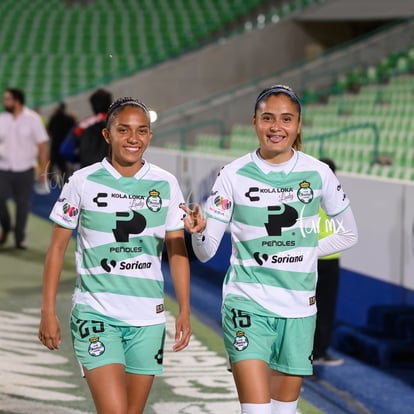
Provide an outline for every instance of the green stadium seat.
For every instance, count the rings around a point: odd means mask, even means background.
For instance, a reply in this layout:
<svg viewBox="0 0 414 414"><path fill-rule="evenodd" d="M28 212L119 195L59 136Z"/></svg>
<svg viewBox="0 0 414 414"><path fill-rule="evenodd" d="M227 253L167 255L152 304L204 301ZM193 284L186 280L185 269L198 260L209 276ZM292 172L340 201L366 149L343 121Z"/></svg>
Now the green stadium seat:
<svg viewBox="0 0 414 414"><path fill-rule="evenodd" d="M217 153L221 152L223 150L221 145L223 141L219 135L207 134L199 134L196 138L195 146L194 146L193 150L198 152Z"/></svg>
<svg viewBox="0 0 414 414"><path fill-rule="evenodd" d="M199 42L205 42L210 34L237 20L243 14L265 1L259 0L245 2L238 0L201 0L197 3L190 0L158 0L148 1L126 0L121 2L114 0L97 0L92 4L79 4L68 6L62 0L18 0L3 0L0 4L0 21L3 32L0 41L2 56L1 64L5 64L13 53L25 54L29 56L36 54L45 54L52 57L45 61L45 72L52 74L58 71L58 76L70 76L71 72L78 73L79 81L72 78L65 82L68 94L102 80L102 76L113 79L126 73L130 73L155 64L191 49ZM47 97L37 76L38 70L29 66L24 67L31 73L21 74L19 58L10 58L15 69L0 69L0 82L8 84L12 81L20 86L30 86L37 100L39 96L44 96L46 102L54 98L55 94ZM104 67L88 70L86 64L81 65L73 64L76 60L71 58L69 67L63 68L62 60L56 57L63 55L77 56L83 63L83 56L98 54L97 62ZM57 81L50 82L46 80L46 91L58 92ZM103 59L110 54L114 55L112 59ZM71 91L70 85L77 89Z"/></svg>
<svg viewBox="0 0 414 414"><path fill-rule="evenodd" d="M203 44L230 24L241 21L242 17L266 2L262 0L200 0L196 2L192 0L97 0L92 4L68 6L62 0L3 0L0 4L1 39L0 82L4 85L12 84L27 89L29 102L44 103L59 99L83 89L151 66L189 50L198 44ZM319 157L319 140L306 142L307 137L314 137L332 131L338 131L324 140L324 156L331 156L345 171L377 174L386 178L412 179L414 136L413 76L411 72L414 67L414 44L405 51L391 54L378 63L338 76L333 86L326 104L319 103L320 92L308 87L301 95L304 102L303 124L304 150ZM252 125L234 125L229 140L229 154L238 155L254 149L257 145L257 139ZM394 166L370 165L374 148L374 131L369 128L357 128L347 132L344 128L366 124L368 122L376 123L380 136L379 153L393 157ZM317 0L282 1L276 12L280 18L299 9L318 2ZM224 151L220 138L205 134L196 140L196 146L211 151ZM276 10L271 10L265 21L270 21Z"/></svg>
<svg viewBox="0 0 414 414"><path fill-rule="evenodd" d="M355 93L348 93L350 76L344 76L341 81L334 86L326 104L304 102L303 121L303 135L304 151L316 157L325 156L334 159L337 163L340 170L363 174L373 174L385 178L393 178L407 180L412 180L414 164L414 109L412 103L414 92L414 76L406 72L400 75L398 71L393 71L387 84L370 84L369 76L361 76L360 80L365 82ZM373 164L376 141L376 133L379 133L378 152L381 162L388 165ZM242 126L233 127L232 134L243 130ZM323 153L319 155L319 145L323 138ZM338 86L340 82L345 82L338 90ZM399 58L406 54L399 54ZM344 114L338 116L338 112ZM340 88L341 93L337 93ZM372 129L376 126L377 130Z"/></svg>

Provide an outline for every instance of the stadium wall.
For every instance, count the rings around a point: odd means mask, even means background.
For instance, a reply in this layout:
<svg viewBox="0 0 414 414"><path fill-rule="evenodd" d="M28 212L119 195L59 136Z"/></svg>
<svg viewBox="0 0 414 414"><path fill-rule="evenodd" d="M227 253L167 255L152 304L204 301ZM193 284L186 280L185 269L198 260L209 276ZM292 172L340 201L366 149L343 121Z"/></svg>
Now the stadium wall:
<svg viewBox="0 0 414 414"><path fill-rule="evenodd" d="M342 275L337 310L337 320L359 326L365 326L367 311L372 305L414 305L414 183L367 176L355 175L337 172L341 182L350 198L359 229L359 242L357 246L342 253L341 262ZM232 160L226 157L222 157L168 150L153 147L148 150L147 157L149 161L162 166L176 175L182 187L184 195L190 201L202 202L207 198L220 167ZM220 284L228 263L230 251L230 238L227 234L217 255L205 265L212 268L211 283Z"/></svg>

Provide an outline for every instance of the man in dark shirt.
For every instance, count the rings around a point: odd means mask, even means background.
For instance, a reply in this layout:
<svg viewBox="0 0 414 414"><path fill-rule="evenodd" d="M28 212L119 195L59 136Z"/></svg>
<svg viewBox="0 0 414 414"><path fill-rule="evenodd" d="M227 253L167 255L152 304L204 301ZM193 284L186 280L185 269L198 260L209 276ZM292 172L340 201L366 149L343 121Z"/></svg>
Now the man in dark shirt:
<svg viewBox="0 0 414 414"><path fill-rule="evenodd" d="M50 156L50 172L57 172L56 170L66 178L68 170L65 158L60 153L60 146L67 135L76 122L74 117L66 112L66 104L62 101L56 109L50 118L48 124L48 131L51 139Z"/></svg>

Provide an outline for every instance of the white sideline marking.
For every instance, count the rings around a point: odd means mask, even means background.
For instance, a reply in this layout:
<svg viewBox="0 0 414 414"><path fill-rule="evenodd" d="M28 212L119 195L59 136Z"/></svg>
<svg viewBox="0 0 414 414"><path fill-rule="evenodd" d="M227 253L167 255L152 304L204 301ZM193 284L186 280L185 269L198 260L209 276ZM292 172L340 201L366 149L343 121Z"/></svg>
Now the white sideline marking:
<svg viewBox="0 0 414 414"><path fill-rule="evenodd" d="M188 347L182 351L177 353L171 352L174 341L174 317L167 313L167 321L166 338L164 350L164 373L161 377L171 388L172 392L180 399L187 398L195 401L181 402L174 401L156 403L151 406L157 414L167 413L172 414L211 414L215 413L240 414L240 408L232 375L226 371L226 359L211 351L193 336Z"/></svg>
<svg viewBox="0 0 414 414"><path fill-rule="evenodd" d="M0 404L1 410L11 414L32 414L36 412L55 414L91 414L87 412L63 407L60 403L85 400L84 398L71 394L72 390L79 387L65 379L73 373L55 366L67 364L69 359L48 350L39 343L37 336L39 322L38 309L25 309L21 313L0 311L0 326L2 326L2 335L0 339L0 364L2 371L0 378ZM178 353L171 352L174 341L174 317L167 313L167 328L164 361L164 374L160 377L177 397L174 401L155 402L151 407L156 414L211 414L215 413L240 414L240 407L232 375L226 371L226 359L211 351L193 336L188 349Z"/></svg>
<svg viewBox="0 0 414 414"><path fill-rule="evenodd" d="M61 365L67 363L68 359L50 351L43 347L38 340L37 336L39 321L39 316L32 316L35 310L25 310L20 313L0 311L0 326L2 326L2 334L0 338L0 364L2 371L0 378L0 406L2 411L15 414L32 414L36 412L59 414L88 414L82 411L66 408L60 406L62 402L78 401L84 399L66 392L66 388L70 390L78 386L65 381L65 377L70 376L71 372L52 366ZM36 310L36 315L40 311Z"/></svg>

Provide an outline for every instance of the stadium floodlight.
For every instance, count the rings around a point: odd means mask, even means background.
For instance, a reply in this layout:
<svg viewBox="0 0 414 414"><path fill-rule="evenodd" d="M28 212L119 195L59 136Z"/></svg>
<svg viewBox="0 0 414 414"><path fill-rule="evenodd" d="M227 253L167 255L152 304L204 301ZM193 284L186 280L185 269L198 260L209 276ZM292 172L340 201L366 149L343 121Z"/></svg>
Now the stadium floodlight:
<svg viewBox="0 0 414 414"><path fill-rule="evenodd" d="M158 118L158 116L157 112L152 109L149 110L151 123L155 122Z"/></svg>
<svg viewBox="0 0 414 414"><path fill-rule="evenodd" d="M153 110L149 110L150 115L150 119L151 123L157 122L156 121L158 117L157 112Z"/></svg>

